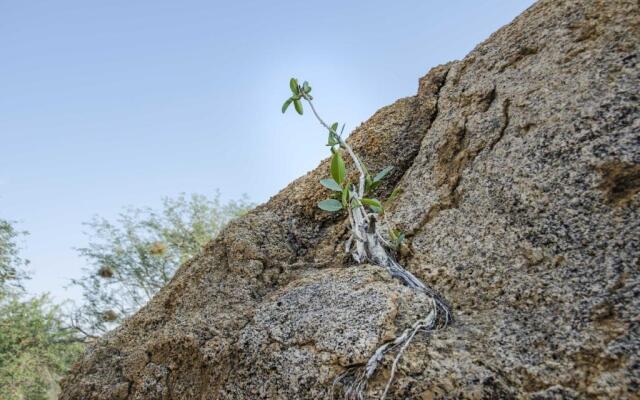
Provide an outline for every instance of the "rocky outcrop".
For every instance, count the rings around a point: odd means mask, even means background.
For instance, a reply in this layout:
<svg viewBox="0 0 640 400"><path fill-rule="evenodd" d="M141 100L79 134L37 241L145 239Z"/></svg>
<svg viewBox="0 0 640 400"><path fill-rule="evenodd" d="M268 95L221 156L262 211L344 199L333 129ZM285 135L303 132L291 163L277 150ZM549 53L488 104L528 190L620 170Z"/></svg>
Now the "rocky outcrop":
<svg viewBox="0 0 640 400"><path fill-rule="evenodd" d="M472 51L465 59L432 69L420 82L418 93L382 109L353 133L349 141L373 171L392 164L396 171L381 190L383 197L395 189L399 194L389 206L391 219L407 233L409 248L401 258L405 267L444 296L452 304L455 323L431 335L420 334L404 354L389 397L398 399L467 398L636 398L640 390L640 105L640 12L637 0L569 1L549 0L537 3ZM384 269L371 265L354 266L343 250L348 227L344 218L319 211L315 205L326 194L318 182L327 172L327 161L245 217L234 222L195 259L180 268L173 280L142 310L90 348L63 383L62 399L315 399L341 395L339 385L333 385L336 376L365 362L376 348L413 323L430 306L427 300L390 278ZM388 376L388 367L369 386L368 396L379 397Z"/></svg>

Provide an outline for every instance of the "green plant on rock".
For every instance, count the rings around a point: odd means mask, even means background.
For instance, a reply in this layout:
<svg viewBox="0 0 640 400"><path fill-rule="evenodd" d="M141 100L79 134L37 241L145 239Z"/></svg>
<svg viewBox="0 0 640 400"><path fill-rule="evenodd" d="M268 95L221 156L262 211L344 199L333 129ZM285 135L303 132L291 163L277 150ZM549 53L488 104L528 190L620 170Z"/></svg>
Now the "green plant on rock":
<svg viewBox="0 0 640 400"><path fill-rule="evenodd" d="M404 269L392 255L402 244L405 235L400 231L388 225L385 220L385 210L381 201L371 195L393 168L389 165L372 177L365 164L343 138L344 124L338 134L338 123L328 124L320 117L314 105L311 94L312 88L306 80L301 86L296 78L291 78L289 83L291 95L281 107L284 114L292 103L297 113L303 116L304 110L303 101L307 103L315 117L328 132L327 145L331 150L330 177L320 180L321 185L334 193L332 197L319 202L318 207L329 212L338 212L346 209L350 224L350 236L346 243L346 250L358 264L368 262L386 268L392 277L398 279L408 287L426 294L432 300L432 309L427 315L417 321L394 339L381 345L370 358L365 366L349 369L337 377L335 383L344 383L344 397L361 399L368 383L381 364L387 353L396 351L391 367L390 375L381 398L386 398L395 374L398 362L404 352L417 333L421 331L428 332L445 327L451 320L450 308L441 297L410 272ZM346 152L357 173L358 180L351 182L343 156Z"/></svg>

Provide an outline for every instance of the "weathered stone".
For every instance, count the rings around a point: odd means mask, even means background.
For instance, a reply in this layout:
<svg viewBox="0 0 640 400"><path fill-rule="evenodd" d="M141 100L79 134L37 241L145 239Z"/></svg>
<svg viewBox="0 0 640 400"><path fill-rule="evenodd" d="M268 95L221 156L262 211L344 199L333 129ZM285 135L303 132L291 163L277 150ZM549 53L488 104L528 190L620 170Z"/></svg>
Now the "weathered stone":
<svg viewBox="0 0 640 400"><path fill-rule="evenodd" d="M581 1L547 0L537 3L458 62L434 68L420 82L418 94L382 109L353 133L349 141L373 171L390 164L397 167L381 191L384 196L396 188L400 194L389 207L391 219L408 233L409 250L403 254L403 265L443 295L453 305L456 321L445 330L415 338L403 358L389 398L531 398L636 398L640 390L640 104L640 12L637 0ZM315 204L326 195L317 181L327 174L326 160L315 170L294 182L267 203L231 225L194 260L180 268L173 280L142 310L90 348L63 383L62 399L313 399L330 397L334 378L350 366L364 363L373 350L428 311L429 303L387 276L378 266L353 266L342 247L348 231L344 218L317 210ZM370 384L368 396L379 396L386 380L385 371Z"/></svg>

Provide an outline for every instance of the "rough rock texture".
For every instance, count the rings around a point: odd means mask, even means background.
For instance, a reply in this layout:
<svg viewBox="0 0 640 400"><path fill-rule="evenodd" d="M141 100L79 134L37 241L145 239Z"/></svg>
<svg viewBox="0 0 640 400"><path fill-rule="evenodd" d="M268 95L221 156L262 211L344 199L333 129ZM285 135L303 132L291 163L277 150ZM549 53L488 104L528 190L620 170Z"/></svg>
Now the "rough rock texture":
<svg viewBox="0 0 640 400"><path fill-rule="evenodd" d="M418 94L382 109L353 133L349 141L374 171L388 164L397 166L382 195L397 187L401 193L390 207L392 219L408 233L411 250L401 260L407 268L443 295L454 306L455 323L432 336L418 336L405 354L389 397L398 399L467 398L638 398L640 387L640 109L640 12L637 0L571 1L550 0L539 2L479 46L463 60L434 68L420 82ZM384 270L373 265L354 266L342 250L347 227L342 216L327 215L314 207L326 193L317 182L327 171L326 160L314 171L297 180L264 205L229 226L198 258L180 268L174 279L147 306L89 349L64 382L62 399L308 399L329 398L336 375L367 360L373 350L428 311L429 302L388 277ZM381 394L388 369L370 385L369 397Z"/></svg>

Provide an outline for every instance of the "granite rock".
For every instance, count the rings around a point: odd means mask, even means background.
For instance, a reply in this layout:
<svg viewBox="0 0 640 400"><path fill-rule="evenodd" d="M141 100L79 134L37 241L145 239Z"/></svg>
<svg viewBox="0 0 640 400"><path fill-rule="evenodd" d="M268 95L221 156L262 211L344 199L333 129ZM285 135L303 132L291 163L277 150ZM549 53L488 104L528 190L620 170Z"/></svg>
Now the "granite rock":
<svg viewBox="0 0 640 400"><path fill-rule="evenodd" d="M399 194L388 207L390 219L407 233L408 249L400 257L403 265L446 298L453 308L455 323L431 335L419 334L403 356L389 399L522 398L530 399L605 398L637 399L640 392L640 108L640 6L636 0L542 0L487 39L462 60L434 68L419 82L418 93L382 109L354 131L348 140L373 171L392 164L396 168L380 191L383 197L395 189ZM343 216L324 213L314 206L326 193L318 182L327 172L327 161L239 220L234 221L193 260L182 266L169 284L123 325L91 346L63 382L62 399L319 399L341 394L333 379L348 368L364 363L374 349L407 327L429 309L429 301L390 278L384 269L371 265L354 265L342 247L349 230ZM389 374L390 359L369 386L368 396L378 398Z"/></svg>

